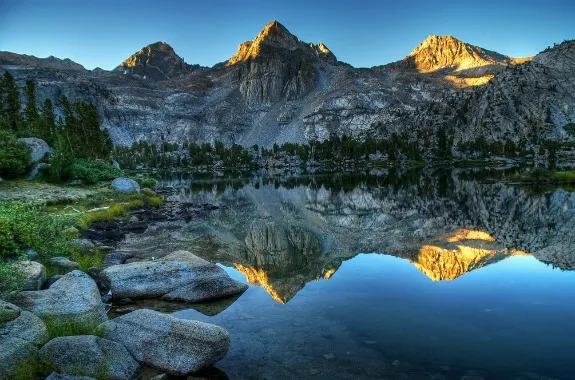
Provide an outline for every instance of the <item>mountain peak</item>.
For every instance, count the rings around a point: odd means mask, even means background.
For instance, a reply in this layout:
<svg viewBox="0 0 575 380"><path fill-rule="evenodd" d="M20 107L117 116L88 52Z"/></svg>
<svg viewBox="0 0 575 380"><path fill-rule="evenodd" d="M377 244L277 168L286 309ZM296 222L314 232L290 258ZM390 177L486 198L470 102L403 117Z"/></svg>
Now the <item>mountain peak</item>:
<svg viewBox="0 0 575 380"><path fill-rule="evenodd" d="M413 50L405 59L412 61L414 68L421 72L432 72L444 69L448 69L456 72L466 70L492 65L506 66L511 63L512 59L510 57L469 44L449 35L444 36L430 35Z"/></svg>
<svg viewBox="0 0 575 380"><path fill-rule="evenodd" d="M237 53L228 60L227 66L246 61L251 58L259 57L266 54L266 52L282 50L293 51L300 49L306 54L328 59L329 61L336 62L337 60L328 48L322 43L315 45L313 43L307 44L301 41L286 28L286 27L276 20L272 20L260 32L253 41L248 41L239 45Z"/></svg>
<svg viewBox="0 0 575 380"><path fill-rule="evenodd" d="M143 48L129 57L118 66L114 71L121 71L125 74L130 74L139 76L146 79L163 80L169 79L187 74L193 70L192 66L188 65L182 58L178 56L172 47L167 43L163 41L159 41L148 45Z"/></svg>
<svg viewBox="0 0 575 380"><path fill-rule="evenodd" d="M276 20L274 20L266 25L263 29L258 35L254 41L255 43L276 45L282 47L290 48L294 46L298 43L298 38L291 34L288 29Z"/></svg>

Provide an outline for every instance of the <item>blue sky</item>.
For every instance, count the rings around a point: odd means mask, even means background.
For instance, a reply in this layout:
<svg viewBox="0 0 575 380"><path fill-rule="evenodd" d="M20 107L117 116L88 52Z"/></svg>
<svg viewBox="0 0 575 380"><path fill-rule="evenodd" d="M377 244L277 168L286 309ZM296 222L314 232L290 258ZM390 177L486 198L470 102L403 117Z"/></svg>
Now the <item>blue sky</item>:
<svg viewBox="0 0 575 380"><path fill-rule="evenodd" d="M142 0L135 1L81 0L0 0L0 50L45 57L49 55L72 59L90 69L98 66L109 70L145 45L162 40L167 42L189 63L210 66L227 59L234 54L239 43L253 39L266 23L276 19L286 26L291 32L306 42L324 42L339 59L359 67L370 67L401 59L430 34L449 34L470 43L516 57L533 55L556 42L575 38L575 0L521 1L490 0L478 1L436 1L414 0L381 1L295 0L286 1L260 0L229 1L225 0L196 1Z"/></svg>

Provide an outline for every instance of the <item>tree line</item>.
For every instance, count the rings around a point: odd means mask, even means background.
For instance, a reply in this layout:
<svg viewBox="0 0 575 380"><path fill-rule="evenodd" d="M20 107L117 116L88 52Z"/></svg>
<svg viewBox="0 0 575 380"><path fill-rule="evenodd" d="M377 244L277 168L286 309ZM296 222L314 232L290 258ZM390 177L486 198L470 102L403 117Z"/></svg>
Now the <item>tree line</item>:
<svg viewBox="0 0 575 380"><path fill-rule="evenodd" d="M47 142L55 150L49 160L50 166L49 175L52 180L66 180L72 178L74 163L84 160L107 159L112 149L112 143L106 130L101 130L101 121L95 106L84 102L72 102L65 96L60 97L55 105L48 97L38 106L37 86L33 80L27 80L23 88L19 89L14 77L6 70L0 78L0 133L3 149L0 149L0 175L11 177L21 175L29 166L29 161L22 165L16 165L15 162L25 162L25 147L15 139L22 137L37 137Z"/></svg>

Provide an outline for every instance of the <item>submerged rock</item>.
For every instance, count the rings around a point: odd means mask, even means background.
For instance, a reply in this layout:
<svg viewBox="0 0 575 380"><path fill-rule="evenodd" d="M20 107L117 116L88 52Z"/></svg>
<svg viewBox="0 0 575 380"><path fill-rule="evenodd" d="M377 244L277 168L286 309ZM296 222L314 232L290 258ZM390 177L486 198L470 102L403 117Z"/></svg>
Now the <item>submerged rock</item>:
<svg viewBox="0 0 575 380"><path fill-rule="evenodd" d="M105 338L123 344L136 360L143 364L151 366L173 375L184 376L210 366L223 358L228 352L230 341L230 337L226 330L216 325L195 321L181 319L155 311L144 309L140 309L105 323Z"/></svg>
<svg viewBox="0 0 575 380"><path fill-rule="evenodd" d="M44 320L49 319L53 323L59 323L63 324L72 323L86 324L95 326L107 320L107 317L104 306L101 301L98 289L93 279L83 272L75 270L65 275L57 281L47 290L35 291L25 291L15 296L14 303L23 309L32 312Z"/></svg>
<svg viewBox="0 0 575 380"><path fill-rule="evenodd" d="M18 367L22 361L38 353L38 347L47 341L48 335L46 327L42 320L33 314L23 310L12 304L0 301L0 379L9 378Z"/></svg>
<svg viewBox="0 0 575 380"><path fill-rule="evenodd" d="M116 192L140 192L140 188L139 184L135 181L129 178L117 178L112 181L112 186Z"/></svg>
<svg viewBox="0 0 575 380"><path fill-rule="evenodd" d="M187 251L179 251L166 256L160 260L140 262L111 266L102 271L103 280L112 292L113 299L132 298L154 298L161 297L168 300L191 302L197 302L226 297L241 293L247 289L247 285L233 279L221 268L214 264L198 257Z"/></svg>
<svg viewBox="0 0 575 380"><path fill-rule="evenodd" d="M139 365L125 348L120 344L116 342L88 335L76 336L61 337L53 339L40 349L39 353L40 359L60 373L73 373L77 375L87 376L110 379L129 379L133 377L139 369Z"/></svg>

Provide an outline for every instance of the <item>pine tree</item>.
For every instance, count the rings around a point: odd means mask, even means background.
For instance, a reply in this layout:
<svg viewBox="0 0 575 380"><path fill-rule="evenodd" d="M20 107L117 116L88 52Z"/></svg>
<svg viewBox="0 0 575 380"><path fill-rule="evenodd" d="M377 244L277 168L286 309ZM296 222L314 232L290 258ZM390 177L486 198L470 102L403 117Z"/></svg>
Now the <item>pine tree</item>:
<svg viewBox="0 0 575 380"><path fill-rule="evenodd" d="M35 82L31 80L27 80L25 86L24 93L25 91L26 101L27 101L25 109L25 121L30 125L31 125L37 122L39 118L39 115L36 102L37 100L36 90L36 86Z"/></svg>
<svg viewBox="0 0 575 380"><path fill-rule="evenodd" d="M53 105L50 99L46 99L41 107L40 130L40 137L52 146L56 137L57 131Z"/></svg>
<svg viewBox="0 0 575 380"><path fill-rule="evenodd" d="M13 77L7 70L4 74L2 84L2 90L4 99L3 104L4 109L2 111L5 116L5 120L8 127L12 132L19 133L21 124L20 113L21 104L20 99L20 94Z"/></svg>

